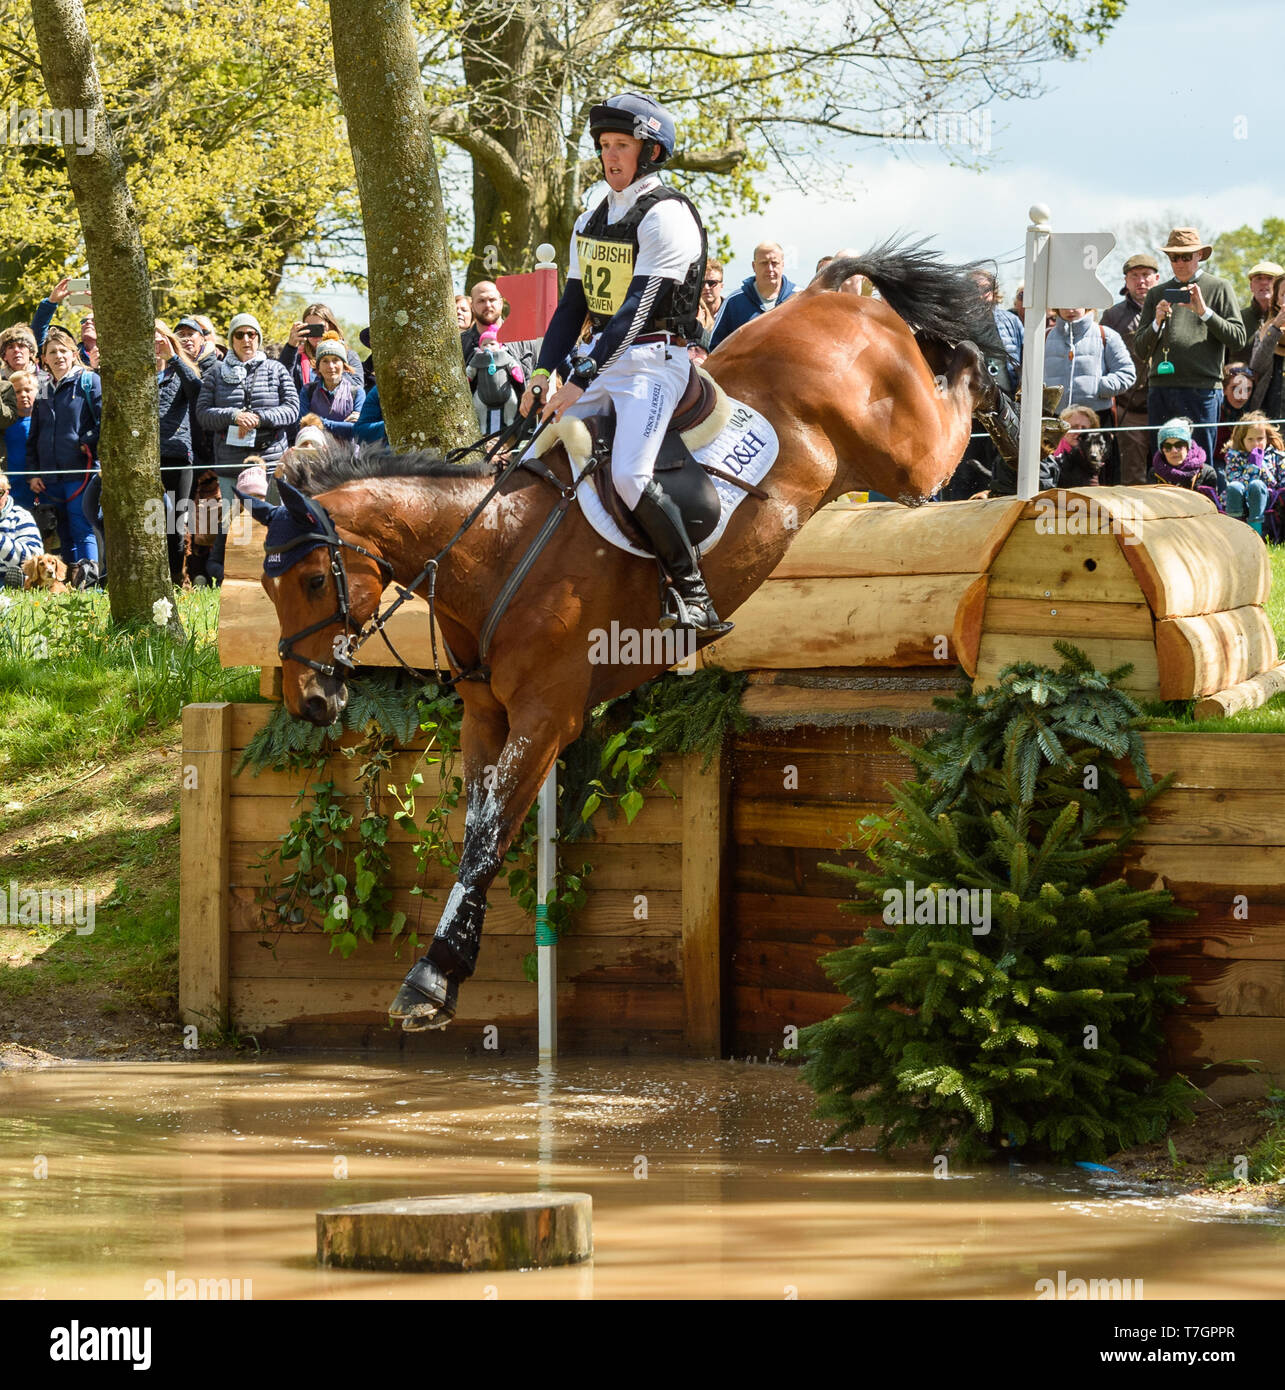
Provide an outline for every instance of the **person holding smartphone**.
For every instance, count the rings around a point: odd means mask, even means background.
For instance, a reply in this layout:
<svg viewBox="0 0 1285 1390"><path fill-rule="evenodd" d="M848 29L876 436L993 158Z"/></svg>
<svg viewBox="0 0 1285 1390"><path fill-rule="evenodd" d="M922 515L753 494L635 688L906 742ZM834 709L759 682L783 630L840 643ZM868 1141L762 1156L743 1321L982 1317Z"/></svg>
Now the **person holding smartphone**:
<svg viewBox="0 0 1285 1390"><path fill-rule="evenodd" d="M1194 227L1174 228L1163 250L1174 272L1171 278L1152 287L1146 295L1134 344L1136 355L1148 361L1148 423L1155 427L1177 416L1192 420L1195 440L1217 472L1220 492L1226 484L1215 454L1217 424L1222 403L1222 372L1229 352L1237 355L1246 345L1246 330L1232 285L1201 268L1213 251Z"/></svg>
<svg viewBox="0 0 1285 1390"><path fill-rule="evenodd" d="M327 305L318 302L307 306L300 320L293 324L279 358L282 365L291 373L298 394L317 377L317 345L328 331L343 339L342 331L333 312ZM355 351L346 350L348 366L361 380L363 373L361 360Z"/></svg>

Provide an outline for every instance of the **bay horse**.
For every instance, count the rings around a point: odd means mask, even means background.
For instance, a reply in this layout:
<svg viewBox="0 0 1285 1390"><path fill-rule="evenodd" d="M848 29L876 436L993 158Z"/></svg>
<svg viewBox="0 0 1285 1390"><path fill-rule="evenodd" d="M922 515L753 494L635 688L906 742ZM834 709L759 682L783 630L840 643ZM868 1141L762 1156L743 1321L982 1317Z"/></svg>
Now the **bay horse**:
<svg viewBox="0 0 1285 1390"><path fill-rule="evenodd" d="M731 615L776 567L799 529L821 507L850 489L874 489L907 505L923 504L948 480L964 452L974 411L993 402L994 387L980 352L1002 352L991 315L964 268L945 265L919 242L834 261L803 291L738 330L707 359L706 369L728 395L763 413L779 436L779 457L762 483L767 498L745 497L702 567L719 614ZM556 757L579 735L588 710L661 674L662 664L614 665L590 660L591 633L618 625L642 633L658 626L660 602L655 564L605 543L573 505L560 532L538 558L493 632L484 678L460 679L466 823L458 874L428 952L412 969L388 1013L408 1031L444 1026L454 1014L459 983L474 973L490 885ZM347 698L345 674L332 655L376 613L389 575L409 586L494 483L495 465L457 466L432 457L337 449L301 462L268 535L297 548L284 572L273 576L271 553L262 580L281 621L284 701L292 714L326 727L340 715ZM558 501L548 482L518 469L441 561L435 576L436 613L455 674L480 665L480 635L496 596ZM881 300L834 291L855 273L874 282ZM569 483L570 465L559 444L543 460ZM642 653L649 661L663 656L659 643Z"/></svg>

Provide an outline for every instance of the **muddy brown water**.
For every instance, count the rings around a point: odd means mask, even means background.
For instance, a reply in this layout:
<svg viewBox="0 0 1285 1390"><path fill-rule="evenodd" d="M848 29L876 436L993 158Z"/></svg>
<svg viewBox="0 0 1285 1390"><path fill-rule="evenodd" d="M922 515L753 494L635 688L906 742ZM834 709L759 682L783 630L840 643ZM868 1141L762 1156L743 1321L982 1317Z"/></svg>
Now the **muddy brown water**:
<svg viewBox="0 0 1285 1390"><path fill-rule="evenodd" d="M268 1298L1034 1298L1041 1278L1142 1280L1143 1298L1285 1298L1285 1228L1280 1214L1163 1196L1153 1189L1072 1168L1002 1166L935 1176L932 1154L886 1159L858 1147L826 1148L826 1125L810 1117L811 1093L786 1067L727 1063L574 1060L544 1070L524 1060L373 1063L347 1056L241 1064L87 1064L0 1074L0 1298L127 1298L183 1290L182 1279L241 1281L229 1291ZM585 1191L593 1195L595 1255L590 1263L556 1270L455 1275L393 1275L322 1269L315 1264L315 1212L320 1208L388 1198L541 1188Z"/></svg>

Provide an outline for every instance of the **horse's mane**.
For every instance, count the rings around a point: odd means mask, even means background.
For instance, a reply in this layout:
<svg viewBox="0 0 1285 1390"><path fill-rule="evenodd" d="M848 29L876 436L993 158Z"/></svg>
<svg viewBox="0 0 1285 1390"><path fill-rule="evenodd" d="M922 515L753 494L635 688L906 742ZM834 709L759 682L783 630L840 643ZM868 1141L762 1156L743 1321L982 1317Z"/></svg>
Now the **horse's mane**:
<svg viewBox="0 0 1285 1390"><path fill-rule="evenodd" d="M289 459L278 471L280 476L309 496L316 496L346 483L374 478L414 477L419 478L473 478L489 476L494 470L494 463L483 458L465 464L450 462L437 451L418 451L400 455L383 446L362 448L358 453L346 441L332 440L322 449L293 451Z"/></svg>
<svg viewBox="0 0 1285 1390"><path fill-rule="evenodd" d="M973 265L956 266L944 262L936 252L928 250L926 239L908 243L894 237L861 256L839 258L822 269L812 281L812 287L834 291L852 275L862 274L876 286L884 299L915 333L951 345L970 340L985 351L1002 354L1003 350L990 306L981 300L974 282L968 277Z"/></svg>

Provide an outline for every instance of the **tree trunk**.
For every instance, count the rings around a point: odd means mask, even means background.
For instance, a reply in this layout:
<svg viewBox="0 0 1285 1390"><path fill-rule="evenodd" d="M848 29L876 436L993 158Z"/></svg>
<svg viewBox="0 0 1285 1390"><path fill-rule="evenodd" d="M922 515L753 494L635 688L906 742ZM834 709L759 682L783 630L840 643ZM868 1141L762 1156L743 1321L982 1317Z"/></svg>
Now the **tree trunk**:
<svg viewBox="0 0 1285 1390"><path fill-rule="evenodd" d="M466 284L531 269L536 245L547 240L560 250L568 245L578 206L578 186L571 209L566 206L565 183L569 156L559 117L565 93L565 72L558 53L549 47L547 21L529 5L514 6L510 0L464 0L461 60L467 89L496 95L485 130L488 150L467 139L461 143L474 159L474 243ZM447 138L461 131L453 122Z"/></svg>
<svg viewBox="0 0 1285 1390"><path fill-rule="evenodd" d="M418 64L416 31L409 0L330 0L336 75L354 161L367 244L371 337L380 399L390 443L396 448L450 448L475 440L477 429L462 365L445 227L445 215Z"/></svg>
<svg viewBox="0 0 1285 1390"><path fill-rule="evenodd" d="M103 408L99 449L102 462L102 503L111 612L115 622L151 618L155 600L173 596L164 535L148 524L160 496L159 407L154 350L154 311L147 264L121 156L109 129L82 0L33 0L32 10L45 86L54 109L86 114L81 131L90 138L84 145L64 144L68 174L84 236L100 349ZM63 119L64 139L70 141L74 122ZM177 636L182 634L175 609L170 623Z"/></svg>

